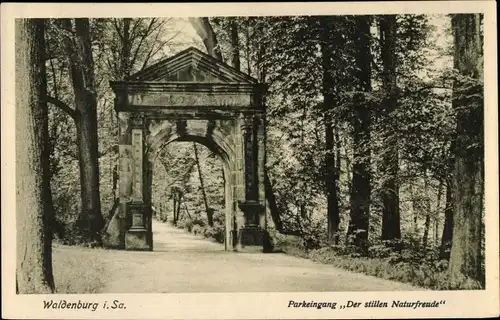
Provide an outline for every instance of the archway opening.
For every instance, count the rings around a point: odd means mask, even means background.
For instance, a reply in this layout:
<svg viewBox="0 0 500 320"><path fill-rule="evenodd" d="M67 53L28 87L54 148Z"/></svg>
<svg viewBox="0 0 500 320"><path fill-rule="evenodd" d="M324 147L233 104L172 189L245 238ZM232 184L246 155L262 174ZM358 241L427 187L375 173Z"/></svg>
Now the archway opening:
<svg viewBox="0 0 500 320"><path fill-rule="evenodd" d="M228 239L230 223L232 215L232 200L228 178L227 168L228 164L226 156L213 144L208 143L202 139L196 139L183 137L167 142L157 151L155 156L152 160L152 179L151 190L152 218L158 223L168 224L169 228L153 228L153 247L155 251L171 250L175 247L184 250L204 250L202 246L197 247L197 243L173 243L168 240L169 232L176 232L173 228L180 229L225 245L221 250L228 249Z"/></svg>

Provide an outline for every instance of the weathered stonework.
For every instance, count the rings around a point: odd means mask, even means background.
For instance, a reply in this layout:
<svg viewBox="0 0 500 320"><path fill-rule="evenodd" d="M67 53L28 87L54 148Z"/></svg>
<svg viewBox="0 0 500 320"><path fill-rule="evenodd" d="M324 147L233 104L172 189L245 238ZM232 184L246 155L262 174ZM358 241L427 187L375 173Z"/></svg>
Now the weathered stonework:
<svg viewBox="0 0 500 320"><path fill-rule="evenodd" d="M118 213L114 215L107 232L106 238L110 246L131 250L152 250L151 207L152 163L163 147L174 141L194 141L204 145L221 158L226 179L225 191L226 205L226 250L239 250L248 245L262 245L262 235L266 225L266 211L263 181L265 166L265 130L264 123L265 107L262 103L263 85L247 75L193 48L189 49L145 69L126 80L111 83L115 96L115 107L119 120L119 200Z"/></svg>

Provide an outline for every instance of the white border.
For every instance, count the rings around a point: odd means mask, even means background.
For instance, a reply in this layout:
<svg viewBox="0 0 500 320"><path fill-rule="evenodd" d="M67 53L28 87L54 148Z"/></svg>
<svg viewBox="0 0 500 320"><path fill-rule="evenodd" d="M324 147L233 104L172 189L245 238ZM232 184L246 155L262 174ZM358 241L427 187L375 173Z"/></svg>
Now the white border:
<svg viewBox="0 0 500 320"><path fill-rule="evenodd" d="M496 18L495 1L415 1L409 2L285 3L223 3L178 4L124 3L103 4L11 3L1 5L1 94L2 100L1 117L2 223L2 317L8 318L69 319L83 318L150 319L195 319L218 318L224 319L277 318L407 318L440 317L482 317L499 315L499 253L498 168L498 116ZM100 311L42 310L42 295L15 295L15 209L14 84L14 17L77 17L81 16L98 17L127 17L249 15L383 14L405 13L484 13L485 56L484 61L485 89L485 148L487 152L485 160L486 238L486 290L476 291L375 292L294 293L134 294L58 295L51 295L50 298L92 301L110 301L117 299L126 303L127 310ZM339 310L304 308L287 308L289 300L310 300L344 302L348 300L359 301L382 300L447 300L443 307L427 309L365 308Z"/></svg>

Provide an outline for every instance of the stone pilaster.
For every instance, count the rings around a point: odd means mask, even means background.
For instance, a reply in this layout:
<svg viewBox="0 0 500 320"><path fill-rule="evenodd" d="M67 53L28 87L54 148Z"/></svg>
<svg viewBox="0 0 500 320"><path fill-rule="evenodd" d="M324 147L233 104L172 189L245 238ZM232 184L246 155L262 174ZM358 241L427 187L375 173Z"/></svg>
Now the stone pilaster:
<svg viewBox="0 0 500 320"><path fill-rule="evenodd" d="M241 122L241 128L243 139L244 180L245 190L245 197L244 201L240 201L238 205L240 210L244 212L245 220L244 227L239 230L241 246L252 245L262 245L262 234L261 221L260 217L263 209L259 201L259 189L258 178L259 174L257 129L258 119L252 114L249 115L244 115Z"/></svg>
<svg viewBox="0 0 500 320"><path fill-rule="evenodd" d="M127 206L127 216L131 221L131 225L125 235L125 249L130 250L151 250L149 238L149 234L151 230L148 230L147 219L148 211L147 195L148 181L144 182L147 176L149 161L145 157L145 148L144 143L145 129L145 125L143 117L136 115L130 119L131 133L131 147L133 163L132 176L132 192L130 196L130 201Z"/></svg>
<svg viewBox="0 0 500 320"><path fill-rule="evenodd" d="M131 201L133 185L133 175L134 161L132 152L131 137L131 125L130 121L131 115L129 112L118 112L118 133L119 155L117 166L118 180L118 206L111 219L108 225L104 239L106 247L123 249L125 246L125 234L130 226L130 220L127 213L127 203ZM115 99L115 104L118 102Z"/></svg>
<svg viewBox="0 0 500 320"><path fill-rule="evenodd" d="M266 162L266 137L265 116L264 112L256 115L258 120L257 125L257 143L256 147L257 153L257 162L258 164L257 169L258 175L257 179L258 193L258 201L263 209L260 215L259 220L259 225L265 229L267 229L266 198L265 187L264 182L265 178Z"/></svg>

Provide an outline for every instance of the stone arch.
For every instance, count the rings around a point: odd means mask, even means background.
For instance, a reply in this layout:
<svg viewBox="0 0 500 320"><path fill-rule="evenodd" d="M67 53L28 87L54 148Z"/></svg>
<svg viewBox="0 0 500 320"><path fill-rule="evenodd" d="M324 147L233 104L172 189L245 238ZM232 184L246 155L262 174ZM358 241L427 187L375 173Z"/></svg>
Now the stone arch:
<svg viewBox="0 0 500 320"><path fill-rule="evenodd" d="M267 225L264 188L265 152L265 108L262 97L266 87L247 75L194 48L189 48L178 54L157 63L123 81L110 82L115 95L115 107L119 121L119 210L113 217L117 231L113 233L108 231L108 237L115 247L133 250L152 250L153 243L151 225L152 212L151 206L152 162L161 148L175 141L194 141L206 146L222 159L226 180L226 247L238 250L247 245L263 245L263 233Z"/></svg>
<svg viewBox="0 0 500 320"><path fill-rule="evenodd" d="M224 193L224 197L225 237L225 244L226 250L232 248L232 236L235 231L236 233L233 223L236 218L240 220L237 224L243 224L242 217L238 217L236 210L237 205L236 200L236 181L235 177L232 173L236 171L234 158L234 154L229 153L223 148L218 145L217 141L211 140L205 136L197 135L180 135L171 133L168 135L161 135L162 144L155 144L159 146L155 148L148 148L147 157L151 163L154 163L156 158L164 148L173 143L178 142L193 142L198 143L206 147L220 159L225 178ZM151 184L152 180L147 183Z"/></svg>
<svg viewBox="0 0 500 320"><path fill-rule="evenodd" d="M226 161L235 157L238 139L237 133L232 130L224 129L220 120L196 119L198 120L187 120L173 121L163 120L149 125L149 134L146 139L146 145L149 157L154 156L149 153L158 151L160 146L173 140L182 141L191 141L198 142L204 145L217 155L222 157ZM225 125L234 127L233 122Z"/></svg>

